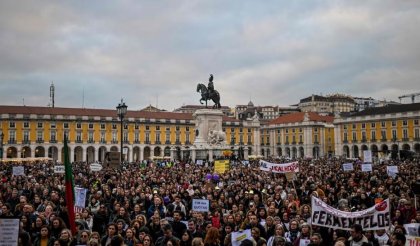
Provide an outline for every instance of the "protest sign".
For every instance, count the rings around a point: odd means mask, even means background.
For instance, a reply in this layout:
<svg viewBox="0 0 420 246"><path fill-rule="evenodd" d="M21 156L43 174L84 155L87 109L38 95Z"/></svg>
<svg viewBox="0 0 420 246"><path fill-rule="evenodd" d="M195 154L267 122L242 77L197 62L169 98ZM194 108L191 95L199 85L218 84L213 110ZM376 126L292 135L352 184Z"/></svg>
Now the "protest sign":
<svg viewBox="0 0 420 246"><path fill-rule="evenodd" d="M361 171L364 172L372 172L372 164L363 163L365 164L361 164Z"/></svg>
<svg viewBox="0 0 420 246"><path fill-rule="evenodd" d="M24 171L24 167L22 166L15 166L12 168L12 172L13 176L23 176L25 175Z"/></svg>
<svg viewBox="0 0 420 246"><path fill-rule="evenodd" d="M345 163L341 166L343 167L343 171L352 171L354 170L353 163Z"/></svg>
<svg viewBox="0 0 420 246"><path fill-rule="evenodd" d="M311 220L313 225L316 225L330 228L346 230L351 230L351 226L355 224L360 224L364 230L374 230L385 229L389 227L391 223L390 208L390 204L388 199L376 205L365 210L353 212L348 212L339 210L332 207L325 203L321 200L315 197L312 197L312 211Z"/></svg>
<svg viewBox="0 0 420 246"><path fill-rule="evenodd" d="M232 232L231 239L232 246L239 246L243 240L244 241L246 239L252 239L251 230L252 229L247 229L242 231Z"/></svg>
<svg viewBox="0 0 420 246"><path fill-rule="evenodd" d="M216 173L223 173L228 170L229 170L229 166L230 166L229 160L216 160L215 163L214 169Z"/></svg>
<svg viewBox="0 0 420 246"><path fill-rule="evenodd" d="M364 151L363 152L364 162L367 163L372 163L372 154L371 150L366 150Z"/></svg>
<svg viewBox="0 0 420 246"><path fill-rule="evenodd" d="M75 204L74 206L82 208L85 208L86 200L87 189L78 187L75 187Z"/></svg>
<svg viewBox="0 0 420 246"><path fill-rule="evenodd" d="M398 167L396 166L387 166L387 172L388 176L390 176L394 178L398 173L399 171L398 172Z"/></svg>
<svg viewBox="0 0 420 246"><path fill-rule="evenodd" d="M197 159L196 162L197 165L203 165L203 160L201 160Z"/></svg>
<svg viewBox="0 0 420 246"><path fill-rule="evenodd" d="M91 171L94 172L101 171L103 168L101 164L97 163L92 163L91 165L90 163L90 167L89 165Z"/></svg>
<svg viewBox="0 0 420 246"><path fill-rule="evenodd" d="M420 246L420 237L408 236L406 236L406 244L404 245L409 246Z"/></svg>
<svg viewBox="0 0 420 246"><path fill-rule="evenodd" d="M198 212L208 212L209 210L209 200L205 199L193 199L192 206L192 210Z"/></svg>
<svg viewBox="0 0 420 246"><path fill-rule="evenodd" d="M10 219L0 218L0 245L18 245L18 241L19 231L19 219Z"/></svg>
<svg viewBox="0 0 420 246"><path fill-rule="evenodd" d="M419 237L420 236L419 233L420 223L411 223L409 224L405 224L403 225L405 229L406 230L408 235L416 237Z"/></svg>
<svg viewBox="0 0 420 246"><path fill-rule="evenodd" d="M260 170L269 172L278 173L295 173L299 172L299 167L298 162L293 162L280 164L276 163L272 163L265 161L261 160L260 163Z"/></svg>
<svg viewBox="0 0 420 246"><path fill-rule="evenodd" d="M63 165L55 165L54 168L54 173L63 174L65 173L65 166Z"/></svg>

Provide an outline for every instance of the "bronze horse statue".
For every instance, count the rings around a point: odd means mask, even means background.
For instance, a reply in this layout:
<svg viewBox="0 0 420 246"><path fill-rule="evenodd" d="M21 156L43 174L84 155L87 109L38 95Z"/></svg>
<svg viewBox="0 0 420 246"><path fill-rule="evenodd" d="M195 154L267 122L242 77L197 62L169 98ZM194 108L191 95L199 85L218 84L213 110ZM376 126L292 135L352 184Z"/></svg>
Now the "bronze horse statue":
<svg viewBox="0 0 420 246"><path fill-rule="evenodd" d="M207 100L211 100L215 103L212 108L216 108L219 109L221 108L220 101L220 95L218 91L216 90L215 90L209 95L207 87L204 84L200 83L197 86L197 92L199 92L201 93L201 97L200 102L202 104L204 103L201 101L205 101L206 109L207 107Z"/></svg>

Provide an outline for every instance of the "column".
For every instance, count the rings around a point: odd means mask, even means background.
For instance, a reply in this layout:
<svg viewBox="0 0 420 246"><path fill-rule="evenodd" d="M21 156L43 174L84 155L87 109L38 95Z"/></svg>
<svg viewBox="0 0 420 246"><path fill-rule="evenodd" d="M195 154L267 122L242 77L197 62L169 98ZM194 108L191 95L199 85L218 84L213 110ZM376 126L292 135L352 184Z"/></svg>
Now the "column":
<svg viewBox="0 0 420 246"><path fill-rule="evenodd" d="M61 154L63 150L63 146L62 148L57 147L57 152L58 150L57 157L57 162L62 163L62 154Z"/></svg>
<svg viewBox="0 0 420 246"><path fill-rule="evenodd" d="M345 153L343 153L343 148L341 138L341 126L342 125L338 124L334 126L334 142L335 142L334 146L335 151L335 155L341 156ZM350 157L349 155L348 157Z"/></svg>
<svg viewBox="0 0 420 246"><path fill-rule="evenodd" d="M67 147L69 148L70 162L73 163L74 161L74 148L72 148L69 146Z"/></svg>
<svg viewBox="0 0 420 246"><path fill-rule="evenodd" d="M31 157L34 158L35 156L35 151L36 147L35 146L31 148ZM6 151L4 151L3 156L4 154L4 157L5 159L7 155ZM6 148L3 149L6 150L8 149Z"/></svg>
<svg viewBox="0 0 420 246"><path fill-rule="evenodd" d="M142 161L144 160L144 147L140 147L140 159L139 157L140 161Z"/></svg>
<svg viewBox="0 0 420 246"><path fill-rule="evenodd" d="M170 156L171 160L174 160L174 158L176 154L175 155L176 149L177 148L171 148L170 152Z"/></svg>
<svg viewBox="0 0 420 246"><path fill-rule="evenodd" d="M210 148L208 152L209 156L209 162L213 162L213 150L211 149Z"/></svg>
<svg viewBox="0 0 420 246"><path fill-rule="evenodd" d="M21 156L21 150L17 148L17 158L20 158Z"/></svg>
<svg viewBox="0 0 420 246"><path fill-rule="evenodd" d="M191 158L193 162L194 164L196 160L196 149L193 149L192 147L191 152Z"/></svg>
<svg viewBox="0 0 420 246"><path fill-rule="evenodd" d="M244 160L248 160L248 147L243 147L244 155Z"/></svg>
<svg viewBox="0 0 420 246"><path fill-rule="evenodd" d="M85 162L87 161L87 151L85 147L82 147L82 161Z"/></svg>

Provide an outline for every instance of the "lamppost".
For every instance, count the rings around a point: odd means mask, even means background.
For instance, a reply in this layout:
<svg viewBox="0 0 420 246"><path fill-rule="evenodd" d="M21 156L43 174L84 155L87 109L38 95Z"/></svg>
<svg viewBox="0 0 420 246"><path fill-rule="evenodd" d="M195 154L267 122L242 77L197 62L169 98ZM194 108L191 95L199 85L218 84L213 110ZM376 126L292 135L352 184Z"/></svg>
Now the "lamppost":
<svg viewBox="0 0 420 246"><path fill-rule="evenodd" d="M4 135L2 131L0 134L0 159L3 159L3 145Z"/></svg>
<svg viewBox="0 0 420 246"><path fill-rule="evenodd" d="M117 114L120 119L120 156L120 162L122 165L123 159L123 120L127 112L127 106L123 101L123 99L121 99L121 101L116 108L117 110Z"/></svg>

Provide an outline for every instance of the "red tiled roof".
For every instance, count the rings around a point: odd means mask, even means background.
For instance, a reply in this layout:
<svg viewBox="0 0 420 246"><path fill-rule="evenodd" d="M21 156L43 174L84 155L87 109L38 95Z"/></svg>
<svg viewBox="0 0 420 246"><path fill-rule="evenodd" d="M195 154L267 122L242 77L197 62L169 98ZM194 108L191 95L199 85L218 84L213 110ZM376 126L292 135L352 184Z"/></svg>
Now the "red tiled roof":
<svg viewBox="0 0 420 246"><path fill-rule="evenodd" d="M57 107L53 108L49 107L23 106L10 106L0 105L0 114L21 114L28 115L32 114L39 115L59 115L88 116L111 117L117 117L116 109L98 109L76 108L63 108ZM137 111L128 111L126 117L130 118L163 119L188 120L193 120L192 113L161 112ZM227 121L234 122L239 120L225 116L223 116L223 121Z"/></svg>
<svg viewBox="0 0 420 246"><path fill-rule="evenodd" d="M305 112L297 112L299 113L294 113L283 115L275 119L268 123L268 125L279 124L295 123L299 122L303 122L304 118ZM318 114L314 112L308 112L308 114L310 121L323 122L333 123L334 117L332 116L323 116Z"/></svg>

